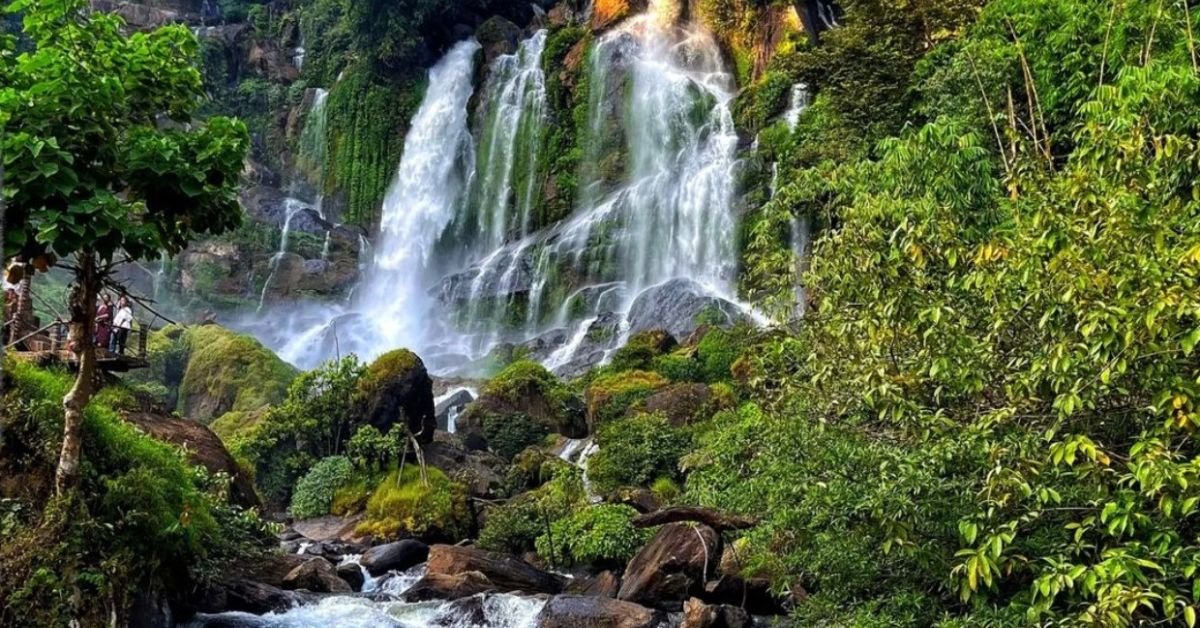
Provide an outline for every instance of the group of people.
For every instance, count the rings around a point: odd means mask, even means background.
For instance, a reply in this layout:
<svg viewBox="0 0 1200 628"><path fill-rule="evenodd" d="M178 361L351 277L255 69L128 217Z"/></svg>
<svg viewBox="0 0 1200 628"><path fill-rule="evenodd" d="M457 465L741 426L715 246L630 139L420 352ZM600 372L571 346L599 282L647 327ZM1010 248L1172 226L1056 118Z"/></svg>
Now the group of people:
<svg viewBox="0 0 1200 628"><path fill-rule="evenodd" d="M129 334L133 326L133 314L132 307L126 296L120 296L114 307L110 294L104 293L101 298L101 302L98 306L95 324L95 345L115 353L124 354Z"/></svg>

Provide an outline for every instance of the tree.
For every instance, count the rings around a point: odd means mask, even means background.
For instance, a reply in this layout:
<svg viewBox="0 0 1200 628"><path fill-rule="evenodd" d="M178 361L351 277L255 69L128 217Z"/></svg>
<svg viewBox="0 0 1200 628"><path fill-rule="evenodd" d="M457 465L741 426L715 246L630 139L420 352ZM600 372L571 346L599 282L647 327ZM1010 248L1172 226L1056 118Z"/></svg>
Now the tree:
<svg viewBox="0 0 1200 628"><path fill-rule="evenodd" d="M64 399L64 435L55 486L60 496L76 482L81 448L80 433L83 411L91 397L96 361L91 339L97 296L116 264L178 253L196 235L221 233L236 227L242 220L235 189L249 141L245 125L234 119L214 117L200 123L192 118L205 97L197 62L199 43L184 25L126 35L119 16L88 11L84 0L14 0L6 11L23 15L23 53L16 53L14 39L0 40L0 153L5 174L2 191L7 207L4 257L30 260L55 255L76 274L69 305L70 340L79 364L76 382Z"/></svg>

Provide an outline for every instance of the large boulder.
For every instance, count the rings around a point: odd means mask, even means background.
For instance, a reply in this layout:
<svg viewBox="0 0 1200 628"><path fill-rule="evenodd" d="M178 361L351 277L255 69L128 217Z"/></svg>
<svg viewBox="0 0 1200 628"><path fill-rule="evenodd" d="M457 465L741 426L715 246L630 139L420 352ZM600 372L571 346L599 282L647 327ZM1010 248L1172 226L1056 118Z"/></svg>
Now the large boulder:
<svg viewBox="0 0 1200 628"><path fill-rule="evenodd" d="M747 611L737 606L727 605L708 605L696 598L691 598L685 602L683 609L683 618L681 628L749 628L753 627L753 622Z"/></svg>
<svg viewBox="0 0 1200 628"><path fill-rule="evenodd" d="M468 406L458 418L457 427L462 434L484 437L497 452L504 448L509 457L546 434L553 432L572 438L586 437L587 431L582 402L569 388L538 363L522 359L510 365L488 383L477 400Z"/></svg>
<svg viewBox="0 0 1200 628"><path fill-rule="evenodd" d="M195 421L167 415L160 412L129 412L124 415L125 420L137 426L151 437L177 446L184 451L192 463L202 466L211 473L224 473L230 477L229 494L230 501L245 508L257 508L261 506L253 481L228 451L218 436L206 426Z"/></svg>
<svg viewBox="0 0 1200 628"><path fill-rule="evenodd" d="M430 549L427 567L429 575L438 574L452 576L474 571L482 574L500 591L521 591L529 593L559 593L564 587L565 583L562 577L538 569L524 561L509 555L486 551L471 547L464 547L445 545L433 545Z"/></svg>
<svg viewBox="0 0 1200 628"><path fill-rule="evenodd" d="M683 426L705 418L712 406L712 395L709 387L705 384L693 383L676 383L668 386L652 394L639 404L629 409L631 414L640 412L663 415L673 426Z"/></svg>
<svg viewBox="0 0 1200 628"><path fill-rule="evenodd" d="M482 47L485 64L489 63L498 56L516 53L521 37L521 29L514 23L500 16L493 16L480 24L475 33L475 37Z"/></svg>
<svg viewBox="0 0 1200 628"><path fill-rule="evenodd" d="M704 583L716 567L721 555L721 537L711 528L701 524L672 523L662 527L628 564L618 595L618 599L678 612L687 598L704 595Z"/></svg>
<svg viewBox="0 0 1200 628"><path fill-rule="evenodd" d="M164 359L183 360L182 380L178 382L178 411L186 417L206 423L229 412L253 412L284 400L289 384L297 373L294 369L252 337L216 325L209 324L185 328L182 332L169 328L151 336L154 352L150 357L153 369L160 343ZM175 332L178 336L169 342L164 336ZM162 343L156 336L163 333Z"/></svg>
<svg viewBox="0 0 1200 628"><path fill-rule="evenodd" d="M372 576L378 576L392 570L402 571L424 562L429 556L430 548L424 543L411 539L407 539L385 544L370 548L361 556L360 563Z"/></svg>
<svg viewBox="0 0 1200 628"><path fill-rule="evenodd" d="M293 590L302 589L314 592L329 593L348 593L353 591L350 585L338 576L337 571L331 563L323 558L313 558L292 569L283 579L282 584L284 589Z"/></svg>
<svg viewBox="0 0 1200 628"><path fill-rule="evenodd" d="M666 621L666 616L660 611L656 611L643 606L606 597L570 595L558 595L550 599L537 616L535 625L539 628L655 628Z"/></svg>
<svg viewBox="0 0 1200 628"><path fill-rule="evenodd" d="M406 602L419 602L433 600L455 600L497 590L496 586L481 572L473 571L469 571L451 575L438 573L425 575L404 592L401 597Z"/></svg>
<svg viewBox="0 0 1200 628"><path fill-rule="evenodd" d="M368 423L384 434L396 423L406 420L409 431L422 443L432 442L436 428L432 382L424 364L416 354L406 349L397 349L382 355L371 364L359 382L358 391L363 401L362 415Z"/></svg>
<svg viewBox="0 0 1200 628"><path fill-rule="evenodd" d="M676 278L646 289L636 297L627 315L630 333L659 329L665 330L677 339L686 337L701 324L709 324L719 326L728 326L746 318L740 308L732 302L713 295L696 282L682 278Z"/></svg>

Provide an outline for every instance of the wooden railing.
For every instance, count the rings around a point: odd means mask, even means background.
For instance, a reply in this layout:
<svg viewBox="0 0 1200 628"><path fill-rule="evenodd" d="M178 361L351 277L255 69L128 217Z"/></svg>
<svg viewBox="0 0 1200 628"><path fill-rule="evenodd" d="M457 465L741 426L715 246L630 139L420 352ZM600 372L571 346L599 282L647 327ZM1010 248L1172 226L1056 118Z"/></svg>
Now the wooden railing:
<svg viewBox="0 0 1200 628"><path fill-rule="evenodd" d="M15 336L5 345L6 349L15 350L19 352L49 352L58 353L68 350L69 338L69 325L60 319L38 329L22 334L7 334L10 330L6 327L6 335ZM134 358L138 360L145 360L147 352L147 342L151 328L143 322L135 321L126 344L126 350L124 354L108 351L107 347L96 347L98 359ZM111 333L116 333L114 328Z"/></svg>

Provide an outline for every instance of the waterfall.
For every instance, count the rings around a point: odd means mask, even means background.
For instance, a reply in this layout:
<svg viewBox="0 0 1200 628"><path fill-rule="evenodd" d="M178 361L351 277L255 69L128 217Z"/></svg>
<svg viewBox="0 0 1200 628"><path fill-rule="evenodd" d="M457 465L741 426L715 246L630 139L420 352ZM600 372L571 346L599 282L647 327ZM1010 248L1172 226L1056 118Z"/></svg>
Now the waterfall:
<svg viewBox="0 0 1200 628"><path fill-rule="evenodd" d="M485 118L480 137L476 176L474 180L470 209L477 215L478 250L491 251L512 237L526 236L530 225L530 213L535 201L537 159L545 120L546 98L545 78L542 69L542 55L548 31L542 29L521 43L515 54L499 56L494 62L483 95Z"/></svg>
<svg viewBox="0 0 1200 628"><path fill-rule="evenodd" d="M797 83L792 86L790 93L789 107L785 113L784 118L789 130L794 131L798 123L800 116L810 103L810 96L808 88L805 83Z"/></svg>
<svg viewBox="0 0 1200 628"><path fill-rule="evenodd" d="M467 104L473 92L474 56L481 46L472 39L458 43L430 70L425 96L406 135L401 161L385 195L381 213L380 234L362 282L355 290L349 306L296 314L286 326L289 332L279 351L281 358L308 369L331 357L353 353L367 361L394 347L424 347L423 339L436 334L425 324L434 322L428 315L432 306L427 294L429 262L438 238L454 216L473 169L473 141L467 127Z"/></svg>
<svg viewBox="0 0 1200 628"><path fill-rule="evenodd" d="M583 70L590 91L577 145L583 151L573 212L553 225L543 224L539 215L546 157L541 154L549 134L546 79L543 68L547 31L535 31L512 52L493 59L471 115L476 41L458 43L430 70L428 89L406 136L401 162L383 203L381 225L372 260L349 302L284 312L286 339L277 331L260 334L287 360L304 368L352 351L366 361L394 347L412 347L435 369L477 360L500 342L522 342L545 333L560 339L540 357L559 368L574 365L577 351L592 359L618 342L629 326L622 322L634 299L645 289L683 276L713 295L733 301L736 254L735 188L738 140L730 110L736 85L711 34L680 19L678 6L660 0L594 41Z"/></svg>

